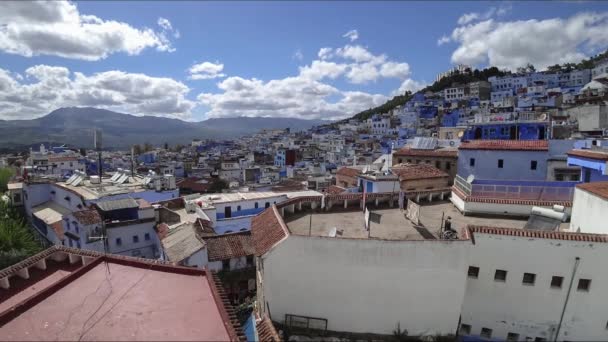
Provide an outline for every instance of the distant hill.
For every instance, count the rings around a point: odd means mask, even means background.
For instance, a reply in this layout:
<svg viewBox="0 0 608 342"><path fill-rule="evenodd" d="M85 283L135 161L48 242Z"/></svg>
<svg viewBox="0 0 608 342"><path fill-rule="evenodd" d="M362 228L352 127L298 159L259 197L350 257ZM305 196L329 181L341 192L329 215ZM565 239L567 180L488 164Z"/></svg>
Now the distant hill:
<svg viewBox="0 0 608 342"><path fill-rule="evenodd" d="M103 145L108 148L123 148L136 144L150 143L154 145L161 145L167 143L171 145L188 143L195 138L229 139L257 132L262 129L290 128L294 130L306 129L325 122L318 120L308 120L285 118L226 118L212 119L200 122L188 122L176 119L148 116L137 116L119 113L107 110L88 107L71 107L58 109L42 117L30 120L0 120L0 149L16 149L45 142L55 144L63 143L77 147L93 147L93 128L103 129Z"/></svg>

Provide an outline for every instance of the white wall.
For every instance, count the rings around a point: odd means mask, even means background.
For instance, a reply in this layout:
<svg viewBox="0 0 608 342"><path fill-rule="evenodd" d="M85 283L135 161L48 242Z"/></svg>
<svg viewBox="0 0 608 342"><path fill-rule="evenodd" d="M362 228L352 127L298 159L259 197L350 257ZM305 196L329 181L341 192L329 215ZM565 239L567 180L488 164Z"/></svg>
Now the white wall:
<svg viewBox="0 0 608 342"><path fill-rule="evenodd" d="M595 233L604 234L608 233L608 226L606 223L606 218L608 214L608 201L579 188L575 188L570 229L575 232L580 228L580 231L586 233Z"/></svg>
<svg viewBox="0 0 608 342"><path fill-rule="evenodd" d="M361 332L391 334L398 323L412 335L431 334L452 334L456 332L463 297L470 241L394 241L307 237L292 235L264 256L261 269L263 282L260 298L267 301L274 320L283 321L286 313L328 319L328 329L336 331Z"/></svg>
<svg viewBox="0 0 608 342"><path fill-rule="evenodd" d="M109 250L111 253L125 255L142 257L147 258L154 258L154 246L156 247L156 251L158 251L158 246L154 238L156 234L153 227L154 225L154 221L144 223L121 226L117 227L107 228ZM136 243L133 242L133 236L135 235L139 236L139 241ZM122 242L121 245L116 245L116 238L121 238ZM151 240L145 240L145 233L149 234ZM140 251L140 255L133 255L134 250Z"/></svg>
<svg viewBox="0 0 608 342"><path fill-rule="evenodd" d="M573 286L558 340L608 340L608 330L606 326L608 318L608 296L604 295L608 284L608 273L604 271L608 245L604 243L596 243L484 234L476 233L474 245L471 252L471 264L480 268L478 279L468 278L467 283L466 294L462 308L462 323L472 325L471 335L478 335L483 327L493 329L492 338L505 339L509 331L520 334L520 340L540 337L553 340L563 307L576 256L580 257L580 263L574 279ZM591 279L590 292L577 291L578 278ZM536 273L536 281L534 286L522 284L523 272ZM550 287L552 276L564 276L561 290ZM507 270L506 282L495 282L494 277L496 269Z"/></svg>
<svg viewBox="0 0 608 342"><path fill-rule="evenodd" d="M185 260L184 261L184 265L194 267L201 268L201 269L208 265L208 253L206 247L204 247L198 251L193 254Z"/></svg>

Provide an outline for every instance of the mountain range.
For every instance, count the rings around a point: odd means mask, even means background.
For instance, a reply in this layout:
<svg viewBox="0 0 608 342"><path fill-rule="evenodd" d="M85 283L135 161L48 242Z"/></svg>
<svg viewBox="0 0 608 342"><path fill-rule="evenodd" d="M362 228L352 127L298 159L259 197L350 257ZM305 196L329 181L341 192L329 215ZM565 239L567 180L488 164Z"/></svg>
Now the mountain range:
<svg viewBox="0 0 608 342"><path fill-rule="evenodd" d="M161 145L167 143L171 145L182 144L188 144L193 139L230 139L258 132L263 129L280 129L289 128L293 131L305 130L317 125L328 123L322 120L307 120L291 118L250 118L246 117L230 118L216 118L198 122L189 122L175 119L151 116L137 116L119 113L103 109L87 107L60 108L42 117L29 120L0 120L0 149L20 149L25 147L42 143L61 144L67 144L71 146L89 148L93 146L93 128L101 129L103 133L103 144L105 148L124 148L136 144L149 143L155 145Z"/></svg>

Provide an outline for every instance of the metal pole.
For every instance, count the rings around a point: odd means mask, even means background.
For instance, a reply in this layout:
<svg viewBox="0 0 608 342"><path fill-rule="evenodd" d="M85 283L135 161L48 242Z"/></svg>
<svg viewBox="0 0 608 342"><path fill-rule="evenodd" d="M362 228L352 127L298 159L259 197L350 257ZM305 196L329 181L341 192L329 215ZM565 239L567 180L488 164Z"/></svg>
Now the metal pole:
<svg viewBox="0 0 608 342"><path fill-rule="evenodd" d="M311 236L312 218L312 213L311 211L309 218L309 236Z"/></svg>
<svg viewBox="0 0 608 342"><path fill-rule="evenodd" d="M573 283L578 266L580 261L580 257L576 257L571 277L569 286L565 300L563 308L561 314L554 341L557 341L559 336L560 331L565 313L569 299Z"/></svg>

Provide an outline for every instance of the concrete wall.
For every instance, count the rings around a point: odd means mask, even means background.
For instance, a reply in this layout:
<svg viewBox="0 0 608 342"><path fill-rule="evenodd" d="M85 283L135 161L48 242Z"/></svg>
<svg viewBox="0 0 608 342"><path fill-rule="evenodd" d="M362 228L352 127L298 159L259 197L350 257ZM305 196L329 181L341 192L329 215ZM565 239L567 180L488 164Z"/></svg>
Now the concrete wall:
<svg viewBox="0 0 608 342"><path fill-rule="evenodd" d="M492 329L492 338L504 340L509 332L519 334L519 340L525 340L529 337L533 340L538 337L553 340L564 304L576 256L581 258L579 266L575 275L572 289L558 340L608 340L608 332L606 328L608 300L604 290L608 284L608 273L601 271L604 267L608 244L484 234L475 234L475 243L471 252L471 265L479 267L478 279L468 278L466 292L462 308L462 323L471 325L471 335L478 335L483 327ZM522 285L523 272L536 274L535 285ZM580 278L591 279L590 291L576 290ZM494 281L495 269L507 270L506 282ZM562 289L550 287L552 276L563 276Z"/></svg>
<svg viewBox="0 0 608 342"><path fill-rule="evenodd" d="M431 334L452 334L456 332L463 297L470 241L393 241L290 236L263 257L262 267L257 269L262 273L263 285L258 290L265 309L269 308L274 321L283 321L286 314L294 314L328 319L328 330L367 333L391 334L398 323L412 335Z"/></svg>
<svg viewBox="0 0 608 342"><path fill-rule="evenodd" d="M579 228L581 232L588 233L595 233L604 234L608 233L608 226L606 223L606 216L608 212L608 201L581 189L575 188L573 205L570 228L571 230L576 232Z"/></svg>
<svg viewBox="0 0 608 342"><path fill-rule="evenodd" d="M154 221L144 223L121 226L111 228L107 228L109 252L117 254L142 257L147 258L154 258L154 251L158 251L159 249L154 237L156 233L154 229ZM133 242L133 236L135 235L139 236L139 241L136 243ZM117 237L121 239L122 242L120 246L116 242ZM144 238L147 232L150 237L149 241Z"/></svg>
<svg viewBox="0 0 608 342"><path fill-rule="evenodd" d="M406 191L421 191L435 189L445 188L449 187L449 177L443 177L441 178L435 178L415 180L409 180L401 182L401 190Z"/></svg>
<svg viewBox="0 0 608 342"><path fill-rule="evenodd" d="M547 160L548 153L541 151L505 151L483 150L460 150L458 161L458 174L465 179L472 174L479 179L519 180L545 180L547 172ZM536 170L531 170L531 161L536 161L537 165ZM503 168L498 168L498 160L503 159ZM475 165L470 167L470 159L475 158Z"/></svg>
<svg viewBox="0 0 608 342"><path fill-rule="evenodd" d="M181 263L185 266L195 267L200 268L204 268L208 263L208 253L206 247L205 247L200 250L196 252L186 259Z"/></svg>

